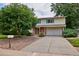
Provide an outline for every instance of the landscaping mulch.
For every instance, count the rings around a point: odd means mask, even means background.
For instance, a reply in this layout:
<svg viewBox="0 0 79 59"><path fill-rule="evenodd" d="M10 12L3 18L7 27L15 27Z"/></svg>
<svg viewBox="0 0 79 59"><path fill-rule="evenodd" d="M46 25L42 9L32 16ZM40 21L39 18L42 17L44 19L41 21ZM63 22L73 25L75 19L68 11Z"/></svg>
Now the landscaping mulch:
<svg viewBox="0 0 79 59"><path fill-rule="evenodd" d="M24 47L29 45L37 40L38 40L38 38L33 36L24 36L20 38L15 38L11 39L11 48L9 48L9 39L4 40L0 40L0 48L6 49L19 50L23 48L24 48Z"/></svg>

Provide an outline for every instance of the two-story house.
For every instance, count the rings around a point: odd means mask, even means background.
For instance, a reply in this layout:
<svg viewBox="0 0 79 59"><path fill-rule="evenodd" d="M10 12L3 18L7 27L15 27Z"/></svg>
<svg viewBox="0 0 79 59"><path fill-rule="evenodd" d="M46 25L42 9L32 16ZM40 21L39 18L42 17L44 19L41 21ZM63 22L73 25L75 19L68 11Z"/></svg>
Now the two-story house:
<svg viewBox="0 0 79 59"><path fill-rule="evenodd" d="M45 35L50 35L57 36L61 36L63 31L66 26L65 21L65 17L61 16L56 16L54 17L45 17L39 18L39 23L36 25L35 34L39 34L41 32Z"/></svg>

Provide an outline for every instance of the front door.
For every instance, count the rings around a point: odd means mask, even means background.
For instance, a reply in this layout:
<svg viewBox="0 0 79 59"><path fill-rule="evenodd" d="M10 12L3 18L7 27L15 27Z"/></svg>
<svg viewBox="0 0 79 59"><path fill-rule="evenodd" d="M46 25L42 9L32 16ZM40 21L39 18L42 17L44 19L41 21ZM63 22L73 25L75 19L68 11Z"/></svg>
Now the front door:
<svg viewBox="0 0 79 59"><path fill-rule="evenodd" d="M39 33L43 33L45 36L45 28L44 27L40 27L39 29Z"/></svg>

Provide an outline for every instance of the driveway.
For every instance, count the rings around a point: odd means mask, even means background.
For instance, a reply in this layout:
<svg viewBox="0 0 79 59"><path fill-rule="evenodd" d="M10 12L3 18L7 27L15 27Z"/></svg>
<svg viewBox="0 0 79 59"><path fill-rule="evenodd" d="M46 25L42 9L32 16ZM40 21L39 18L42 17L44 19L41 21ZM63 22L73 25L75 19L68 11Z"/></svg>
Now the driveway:
<svg viewBox="0 0 79 59"><path fill-rule="evenodd" d="M28 52L26 51L30 52L43 53L50 53L62 55L79 55L79 54L75 48L64 38L62 37L55 37L51 36L48 36L40 38L38 41L36 41L30 45L25 47L25 48L22 49L22 51L25 51Z"/></svg>

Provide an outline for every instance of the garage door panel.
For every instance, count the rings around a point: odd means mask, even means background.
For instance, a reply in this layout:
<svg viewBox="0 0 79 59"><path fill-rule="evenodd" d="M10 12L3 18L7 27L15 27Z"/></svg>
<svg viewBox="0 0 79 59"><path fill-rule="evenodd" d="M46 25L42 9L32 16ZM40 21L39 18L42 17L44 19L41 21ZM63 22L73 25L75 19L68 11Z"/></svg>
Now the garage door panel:
<svg viewBox="0 0 79 59"><path fill-rule="evenodd" d="M62 35L62 29L60 28L47 28L46 33L46 35Z"/></svg>

